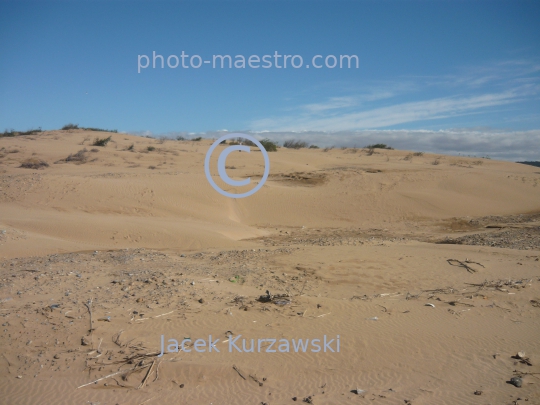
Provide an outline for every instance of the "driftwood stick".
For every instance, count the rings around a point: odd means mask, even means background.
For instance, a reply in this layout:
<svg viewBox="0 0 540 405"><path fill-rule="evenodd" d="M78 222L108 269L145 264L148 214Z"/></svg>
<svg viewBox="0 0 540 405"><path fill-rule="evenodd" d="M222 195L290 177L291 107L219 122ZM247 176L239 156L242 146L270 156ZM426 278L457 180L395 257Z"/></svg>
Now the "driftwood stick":
<svg viewBox="0 0 540 405"><path fill-rule="evenodd" d="M157 318L163 316L168 315L174 312L174 311L175 310L171 311L170 312L159 315L154 316L151 318Z"/></svg>
<svg viewBox="0 0 540 405"><path fill-rule="evenodd" d="M151 365L146 375L141 383L137 389L145 388L144 387L148 379L151 374L156 361L157 360L154 360Z"/></svg>
<svg viewBox="0 0 540 405"><path fill-rule="evenodd" d="M121 347L123 347L122 346L119 341L120 337L124 330L120 330L117 334L113 335L112 340L115 344Z"/></svg>
<svg viewBox="0 0 540 405"><path fill-rule="evenodd" d="M238 368L234 365L233 364L233 368L245 381L246 379L242 374Z"/></svg>
<svg viewBox="0 0 540 405"><path fill-rule="evenodd" d="M469 261L467 258L465 261L461 261L456 259L447 259L448 263L453 266L457 266L465 268L468 272L473 273L478 271L471 267L467 264L476 264L481 266L484 267L483 265L477 262Z"/></svg>
<svg viewBox="0 0 540 405"><path fill-rule="evenodd" d="M156 375L153 381L154 383L159 377L159 368L162 362L163 361L159 361L156 368Z"/></svg>
<svg viewBox="0 0 540 405"><path fill-rule="evenodd" d="M137 366L131 369L125 370L121 370L119 371L108 375L93 381L82 385L76 388L78 389L95 383L100 381L125 372L133 371L144 368L149 367L149 365L145 365L139 367Z"/></svg>
<svg viewBox="0 0 540 405"><path fill-rule="evenodd" d="M300 292L299 296L301 296L307 283L307 279L304 283L304 284L301 291Z"/></svg>
<svg viewBox="0 0 540 405"><path fill-rule="evenodd" d="M7 362L9 366L13 366L12 365L6 356L4 352L3 354L2 354L5 359Z"/></svg>
<svg viewBox="0 0 540 405"><path fill-rule="evenodd" d="M92 309L92 299L89 299L87 303L85 303L85 305L87 308L89 312L90 318L90 327L89 332L92 333L93 329Z"/></svg>

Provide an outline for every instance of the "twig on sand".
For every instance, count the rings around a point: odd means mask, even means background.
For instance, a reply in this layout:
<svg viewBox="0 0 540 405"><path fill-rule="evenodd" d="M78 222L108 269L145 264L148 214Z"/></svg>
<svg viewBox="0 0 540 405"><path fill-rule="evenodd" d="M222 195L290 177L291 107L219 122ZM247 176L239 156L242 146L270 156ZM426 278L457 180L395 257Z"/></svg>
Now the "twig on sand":
<svg viewBox="0 0 540 405"><path fill-rule="evenodd" d="M467 265L469 264L476 264L484 268L486 267L482 265L483 264L477 262L471 261L467 259L465 261L461 261L456 259L447 259L448 263L453 266L457 266L465 268L468 272L473 273L478 271L473 268L469 266Z"/></svg>
<svg viewBox="0 0 540 405"><path fill-rule="evenodd" d="M7 362L10 367L12 365L6 356L4 352L3 354L2 354L5 359Z"/></svg>
<svg viewBox="0 0 540 405"><path fill-rule="evenodd" d="M123 332L125 330L120 330L119 332L114 335L113 334L112 340L115 344L121 347L122 347L122 344L119 342L120 336Z"/></svg>
<svg viewBox="0 0 540 405"><path fill-rule="evenodd" d="M121 370L117 372L108 375L88 383L82 385L76 388L78 389L98 382L116 375L124 373L141 369L148 367L150 366L148 365L145 365L141 366L137 366L127 370Z"/></svg>
<svg viewBox="0 0 540 405"><path fill-rule="evenodd" d="M159 368L162 362L163 361L159 361L157 366L156 369L156 375L153 381L154 383L159 377Z"/></svg>
<svg viewBox="0 0 540 405"><path fill-rule="evenodd" d="M518 370L514 370L514 373L520 375L531 375L536 378L540 378L536 376L539 375L540 375L540 373L536 372L523 372Z"/></svg>
<svg viewBox="0 0 540 405"><path fill-rule="evenodd" d="M174 312L174 311L175 310L171 311L170 312L159 315L154 316L151 318L157 318L163 316L168 315Z"/></svg>
<svg viewBox="0 0 540 405"><path fill-rule="evenodd" d="M151 364L151 365L146 375L141 383L137 389L145 388L144 387L148 379L152 372L154 366L156 362L156 360L154 360Z"/></svg>
<svg viewBox="0 0 540 405"><path fill-rule="evenodd" d="M305 280L304 284L301 291L300 292L299 296L301 296L307 283L307 280Z"/></svg>
<svg viewBox="0 0 540 405"><path fill-rule="evenodd" d="M92 311L92 299L89 299L87 303L85 303L85 305L87 308L89 312L90 316L90 327L89 332L92 333L93 329Z"/></svg>
<svg viewBox="0 0 540 405"><path fill-rule="evenodd" d="M155 398L156 397L152 397L140 403L139 405L142 405L146 403Z"/></svg>
<svg viewBox="0 0 540 405"><path fill-rule="evenodd" d="M242 374L238 368L234 365L233 364L233 368L245 381L246 379Z"/></svg>
<svg viewBox="0 0 540 405"><path fill-rule="evenodd" d="M119 381L114 378L112 378L117 384L119 386L125 388L131 388L129 387L124 385L119 382Z"/></svg>
<svg viewBox="0 0 540 405"><path fill-rule="evenodd" d="M318 318L319 317L323 317L323 316L331 314L332 313L325 313L327 314L323 314L316 317Z"/></svg>

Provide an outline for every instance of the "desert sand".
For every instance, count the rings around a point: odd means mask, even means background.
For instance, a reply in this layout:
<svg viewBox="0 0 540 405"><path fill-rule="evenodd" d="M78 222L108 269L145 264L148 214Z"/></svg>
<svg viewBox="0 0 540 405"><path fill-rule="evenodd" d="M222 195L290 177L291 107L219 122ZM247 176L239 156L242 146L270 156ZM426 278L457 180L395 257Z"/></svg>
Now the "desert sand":
<svg viewBox="0 0 540 405"><path fill-rule="evenodd" d="M203 161L212 140L191 141L159 140L122 134L74 130L0 139L0 404L122 404L416 404L540 404L540 168L480 158L426 154L398 150L330 149L280 149L270 154L270 178L254 196L232 200L217 193L204 177ZM251 153L232 153L226 163L229 176L259 181L263 170L262 154L254 149ZM181 348L161 354L161 336L176 340ZM91 146L96 136L113 138L105 147ZM313 341L325 337L333 343L317 351ZM299 339L309 339L310 347L294 349ZM249 350L253 338L254 352L243 351L242 340ZM509 383L519 376L521 388ZM49 165L37 169L41 160Z"/></svg>

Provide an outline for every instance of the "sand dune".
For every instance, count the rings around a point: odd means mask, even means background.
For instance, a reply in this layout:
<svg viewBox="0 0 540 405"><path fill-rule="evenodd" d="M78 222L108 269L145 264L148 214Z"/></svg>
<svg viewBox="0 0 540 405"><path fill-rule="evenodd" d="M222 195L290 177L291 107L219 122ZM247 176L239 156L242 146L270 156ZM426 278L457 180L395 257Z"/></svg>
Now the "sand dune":
<svg viewBox="0 0 540 405"><path fill-rule="evenodd" d="M485 159L381 150L371 155L362 149L283 149L270 153L271 173L263 188L252 197L236 200L220 196L206 181L202 164L211 141L163 141L126 135L74 130L0 139L0 232L1 397L10 404L174 404L282 404L303 403L326 404L498 404L517 403L540 404L540 171L535 167ZM296 339L340 338L340 352L228 353L229 341L240 334L247 339ZM161 335L179 340L215 337L219 353L178 352L158 357ZM227 162L229 176L259 181L264 168L261 153L232 154ZM29 159L41 159L50 165L40 170L19 167ZM106 147L92 147L93 137L113 136ZM135 368L133 375L123 372L81 388L76 388L110 374ZM521 389L506 382L517 375L524 379ZM87 306L92 298L92 332ZM523 350L528 360L513 357ZM150 369L144 388L137 389Z"/></svg>

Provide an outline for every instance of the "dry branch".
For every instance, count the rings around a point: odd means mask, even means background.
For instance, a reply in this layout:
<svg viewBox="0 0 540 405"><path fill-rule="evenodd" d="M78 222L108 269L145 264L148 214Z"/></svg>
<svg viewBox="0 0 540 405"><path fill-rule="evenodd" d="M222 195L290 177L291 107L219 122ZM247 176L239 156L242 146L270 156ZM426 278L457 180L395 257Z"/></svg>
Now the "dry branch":
<svg viewBox="0 0 540 405"><path fill-rule="evenodd" d="M470 261L467 258L465 261L461 261L456 259L447 259L448 263L453 266L457 266L465 268L468 272L472 273L477 272L477 270L467 265L470 264L475 264L479 265L484 268L485 268L481 263Z"/></svg>
<svg viewBox="0 0 540 405"><path fill-rule="evenodd" d="M89 299L87 303L85 303L85 305L87 308L89 312L90 316L90 327L89 332L92 333L93 329L92 311L92 299Z"/></svg>
<svg viewBox="0 0 540 405"><path fill-rule="evenodd" d="M145 388L144 387L148 379L151 374L156 361L155 359L151 364L151 365L146 375L137 389Z"/></svg>
<svg viewBox="0 0 540 405"><path fill-rule="evenodd" d="M141 366L137 366L131 369L127 370L121 370L117 372L108 375L88 383L82 385L76 388L81 388L90 385L119 374L128 372L133 371L139 370L150 366L148 365L145 365Z"/></svg>
<svg viewBox="0 0 540 405"><path fill-rule="evenodd" d="M246 379L242 374L238 368L234 365L233 364L233 368L245 381Z"/></svg>

